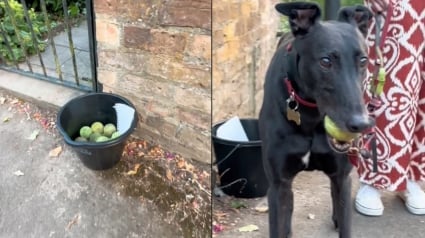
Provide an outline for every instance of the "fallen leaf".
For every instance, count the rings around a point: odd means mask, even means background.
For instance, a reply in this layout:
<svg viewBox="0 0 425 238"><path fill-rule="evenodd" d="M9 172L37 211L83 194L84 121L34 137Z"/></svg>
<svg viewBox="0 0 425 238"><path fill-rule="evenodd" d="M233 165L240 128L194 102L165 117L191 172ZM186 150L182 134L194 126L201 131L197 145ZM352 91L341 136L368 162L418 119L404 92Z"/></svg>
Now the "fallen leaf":
<svg viewBox="0 0 425 238"><path fill-rule="evenodd" d="M255 211L259 212L264 213L268 212L268 206L257 206L256 208L255 206Z"/></svg>
<svg viewBox="0 0 425 238"><path fill-rule="evenodd" d="M260 212L267 212L269 210L268 201L267 203L267 198L262 198L255 208L254 207L255 211Z"/></svg>
<svg viewBox="0 0 425 238"><path fill-rule="evenodd" d="M231 203L231 207L235 209L246 208L246 206L243 202L239 201L232 201Z"/></svg>
<svg viewBox="0 0 425 238"><path fill-rule="evenodd" d="M19 176L23 176L24 174L22 171L18 170L14 172L14 175Z"/></svg>
<svg viewBox="0 0 425 238"><path fill-rule="evenodd" d="M308 219L314 220L315 219L315 215L313 214L308 214Z"/></svg>
<svg viewBox="0 0 425 238"><path fill-rule="evenodd" d="M31 134L27 139L31 140L35 140L39 134L39 130L34 130Z"/></svg>
<svg viewBox="0 0 425 238"><path fill-rule="evenodd" d="M17 99L15 99L11 101L12 104L16 104L20 101Z"/></svg>
<svg viewBox="0 0 425 238"><path fill-rule="evenodd" d="M185 168L186 166L186 170L190 171L194 171L194 166L192 164L186 163Z"/></svg>
<svg viewBox="0 0 425 238"><path fill-rule="evenodd" d="M214 224L213 227L213 233L219 233L223 231L224 229L222 225L218 224Z"/></svg>
<svg viewBox="0 0 425 238"><path fill-rule="evenodd" d="M250 232L259 230L259 227L255 225L251 224L252 225L249 225L242 227L238 229L241 232Z"/></svg>
<svg viewBox="0 0 425 238"><path fill-rule="evenodd" d="M167 169L166 174L166 176L169 181L173 181L174 177L172 174L171 170Z"/></svg>
<svg viewBox="0 0 425 238"><path fill-rule="evenodd" d="M75 215L73 219L69 222L66 228L68 230L75 224L79 221L80 217L80 215L78 214L76 215Z"/></svg>
<svg viewBox="0 0 425 238"><path fill-rule="evenodd" d="M5 97L1 97L0 100L0 104L4 104L6 100L6 98Z"/></svg>
<svg viewBox="0 0 425 238"><path fill-rule="evenodd" d="M127 174L128 175L136 175L140 166L140 164L136 164L133 169L133 170L128 171Z"/></svg>
<svg viewBox="0 0 425 238"><path fill-rule="evenodd" d="M57 147L53 149L49 152L49 157L58 157L59 155L62 151L62 147L60 146Z"/></svg>
<svg viewBox="0 0 425 238"><path fill-rule="evenodd" d="M185 162L184 160L179 160L177 163L177 167L180 169L184 167L186 163Z"/></svg>
<svg viewBox="0 0 425 238"><path fill-rule="evenodd" d="M5 117L3 120L4 124L5 123L10 121L10 118L9 117Z"/></svg>

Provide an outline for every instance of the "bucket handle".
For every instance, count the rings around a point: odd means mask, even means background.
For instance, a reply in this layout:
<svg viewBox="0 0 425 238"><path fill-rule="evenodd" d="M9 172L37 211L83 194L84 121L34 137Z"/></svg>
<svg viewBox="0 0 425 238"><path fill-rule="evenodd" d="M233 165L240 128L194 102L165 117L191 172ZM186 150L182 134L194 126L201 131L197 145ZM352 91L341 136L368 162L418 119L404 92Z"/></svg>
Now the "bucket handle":
<svg viewBox="0 0 425 238"><path fill-rule="evenodd" d="M249 181L245 178L240 178L238 179L237 179L228 184L221 186L217 186L217 188L221 189L233 186L233 185L238 183L241 182L242 182L242 185L240 189L240 193L243 190L248 182Z"/></svg>
<svg viewBox="0 0 425 238"><path fill-rule="evenodd" d="M241 144L237 144L222 160L216 163L217 166L229 158L237 149L241 147Z"/></svg>

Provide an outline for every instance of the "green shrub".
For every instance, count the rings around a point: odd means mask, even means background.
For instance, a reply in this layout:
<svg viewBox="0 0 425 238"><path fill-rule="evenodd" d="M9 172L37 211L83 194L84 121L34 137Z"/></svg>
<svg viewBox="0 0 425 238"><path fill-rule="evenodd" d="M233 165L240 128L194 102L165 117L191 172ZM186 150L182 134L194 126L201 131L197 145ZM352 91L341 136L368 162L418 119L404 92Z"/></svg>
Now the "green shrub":
<svg viewBox="0 0 425 238"><path fill-rule="evenodd" d="M45 24L43 15L34 11L34 9L29 9L28 14L31 20L33 28L36 38L36 42L33 41L29 25L26 21L23 6L17 0L8 0L11 11L7 11L7 6L4 1L0 1L0 30L4 33L0 39L0 53L3 58L10 63L13 62L14 59L19 62L25 60L25 53L29 54L33 54L37 52L36 50L44 51L46 47L47 43L42 40L47 33L48 29ZM4 35L5 35L12 49L13 55L9 50L4 39ZM14 19L18 33L17 35L13 24L12 15Z"/></svg>
<svg viewBox="0 0 425 238"><path fill-rule="evenodd" d="M85 0L67 0L68 12L69 16L72 17L77 17L81 14L84 14L85 6ZM62 17L63 15L63 1L61 0L45 0L46 6L47 11L51 14L58 17ZM26 0L26 3L37 11L41 11L40 2L39 0Z"/></svg>

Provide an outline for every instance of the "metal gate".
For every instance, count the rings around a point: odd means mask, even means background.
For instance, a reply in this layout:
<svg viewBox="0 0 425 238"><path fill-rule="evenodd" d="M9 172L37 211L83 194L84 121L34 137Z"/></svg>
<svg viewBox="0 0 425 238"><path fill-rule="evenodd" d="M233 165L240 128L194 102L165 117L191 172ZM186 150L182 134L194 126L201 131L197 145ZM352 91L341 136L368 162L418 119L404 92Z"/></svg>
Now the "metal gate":
<svg viewBox="0 0 425 238"><path fill-rule="evenodd" d="M70 0L51 1L47 0L0 0L0 69L14 72L34 78L51 82L85 91L99 91L96 74L96 54L93 11L93 5L92 0L85 0L85 10L83 14L78 13L76 18L71 17L72 11L76 8L69 8L68 4ZM48 7L52 2L56 2L56 11L63 11L59 19L52 19L52 14L48 12ZM31 6L37 6L37 12Z"/></svg>

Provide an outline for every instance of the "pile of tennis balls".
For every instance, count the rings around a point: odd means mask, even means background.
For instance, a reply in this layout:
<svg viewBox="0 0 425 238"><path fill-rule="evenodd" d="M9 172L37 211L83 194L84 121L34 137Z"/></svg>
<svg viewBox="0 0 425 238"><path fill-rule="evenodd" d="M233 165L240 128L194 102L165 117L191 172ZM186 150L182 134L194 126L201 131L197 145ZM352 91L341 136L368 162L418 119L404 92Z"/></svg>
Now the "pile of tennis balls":
<svg viewBox="0 0 425 238"><path fill-rule="evenodd" d="M113 123L109 123L105 125L102 123L98 121L91 123L91 126L85 126L81 127L79 131L79 136L74 140L77 142L104 142L115 139L116 138L120 136L119 132L118 132L116 127Z"/></svg>

